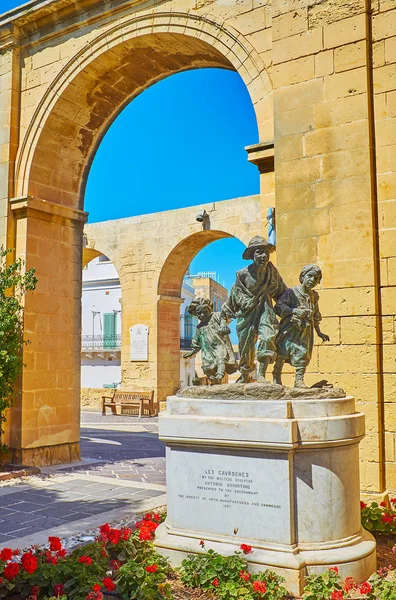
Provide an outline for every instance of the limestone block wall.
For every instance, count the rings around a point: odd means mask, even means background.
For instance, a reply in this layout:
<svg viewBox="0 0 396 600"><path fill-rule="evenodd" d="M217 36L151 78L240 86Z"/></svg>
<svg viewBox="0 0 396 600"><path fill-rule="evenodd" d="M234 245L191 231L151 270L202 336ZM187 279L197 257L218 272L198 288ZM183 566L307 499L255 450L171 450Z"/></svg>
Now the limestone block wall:
<svg viewBox="0 0 396 600"><path fill-rule="evenodd" d="M216 240L234 236L247 244L250 238L262 231L261 206L260 196L251 196L216 203L215 209L210 216L210 228L205 228L194 219L199 209L211 210L212 205L205 205L86 225L85 230L88 242L87 250L91 256L93 252L101 252L111 259L119 275L122 293L122 346L121 350L122 372L122 386L126 389L155 390L158 401L163 401L178 388L180 379L180 309L182 280L191 261L202 248ZM149 326L149 360L145 362L131 362L129 348L129 327L139 323Z"/></svg>
<svg viewBox="0 0 396 600"><path fill-rule="evenodd" d="M324 331L330 335L331 342L316 347L310 368L309 383L325 378L353 393L366 416L366 436L361 445L362 478L365 491L378 492L395 488L394 469L394 387L396 349L394 345L395 282L392 278L392 258L395 252L396 213L392 208L395 196L394 169L392 162L392 94L396 73L391 51L396 13L395 3L378 0L371 3L364 0L309 2L293 2L277 0L272 3L274 111L275 121L275 170L278 235L278 265L289 284L297 282L300 269L306 263L319 262L324 274L320 294Z"/></svg>

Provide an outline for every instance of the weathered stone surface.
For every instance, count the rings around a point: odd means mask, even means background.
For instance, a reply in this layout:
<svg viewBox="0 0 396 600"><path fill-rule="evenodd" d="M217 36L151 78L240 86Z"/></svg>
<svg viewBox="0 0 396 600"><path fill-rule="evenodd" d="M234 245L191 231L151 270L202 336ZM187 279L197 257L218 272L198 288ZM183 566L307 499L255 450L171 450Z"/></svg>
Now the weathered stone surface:
<svg viewBox="0 0 396 600"><path fill-rule="evenodd" d="M259 400L306 399L311 398L320 399L333 398L333 399L346 397L345 391L340 388L310 388L306 389L290 388L284 386L273 384L268 384L251 383L247 384L231 384L208 386L192 386L184 388L178 391L176 395L186 398L215 399L239 400L244 399L248 400L255 399Z"/></svg>

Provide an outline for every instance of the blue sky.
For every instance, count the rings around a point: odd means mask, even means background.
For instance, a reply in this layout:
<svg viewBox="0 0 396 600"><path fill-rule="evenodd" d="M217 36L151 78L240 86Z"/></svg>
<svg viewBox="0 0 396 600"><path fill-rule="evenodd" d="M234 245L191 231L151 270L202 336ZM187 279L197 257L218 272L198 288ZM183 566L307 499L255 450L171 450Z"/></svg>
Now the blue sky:
<svg viewBox="0 0 396 600"><path fill-rule="evenodd" d="M258 142L257 127L254 112L246 87L237 73L219 69L202 69L180 73L167 78L148 89L129 104L120 114L106 133L93 161L89 174L84 207L89 213L89 221L94 222L212 202L259 192L259 177L257 168L249 164L244 146ZM237 239L226 239L213 243L198 254L191 266L191 271L215 270L228 288L233 284L236 270L247 264L240 258L244 247ZM0 0L0 10L4 12L25 3L17 0Z"/></svg>

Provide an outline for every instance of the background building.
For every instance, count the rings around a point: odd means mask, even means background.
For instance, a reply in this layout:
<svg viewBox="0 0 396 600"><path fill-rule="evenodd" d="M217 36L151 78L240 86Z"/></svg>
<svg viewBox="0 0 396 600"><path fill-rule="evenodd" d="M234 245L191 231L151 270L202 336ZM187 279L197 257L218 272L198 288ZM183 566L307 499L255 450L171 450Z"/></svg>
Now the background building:
<svg viewBox="0 0 396 600"><path fill-rule="evenodd" d="M117 271L111 261L103 254L88 263L83 270L82 299L82 336L81 359L81 388L112 388L122 382L121 361L121 286ZM215 271L208 271L192 275L188 275L183 279L182 294L183 301L180 305L180 387L191 385L196 372L199 376L203 376L200 353L195 357L184 359L183 354L191 349L191 341L194 335L198 320L189 314L188 307L195 296L210 298L217 312L227 298L227 289L216 281L217 275Z"/></svg>
<svg viewBox="0 0 396 600"><path fill-rule="evenodd" d="M81 359L81 386L85 388L95 388L112 387L121 381L121 288L117 270L106 256L101 255L87 264L83 271L82 296L82 336Z"/></svg>

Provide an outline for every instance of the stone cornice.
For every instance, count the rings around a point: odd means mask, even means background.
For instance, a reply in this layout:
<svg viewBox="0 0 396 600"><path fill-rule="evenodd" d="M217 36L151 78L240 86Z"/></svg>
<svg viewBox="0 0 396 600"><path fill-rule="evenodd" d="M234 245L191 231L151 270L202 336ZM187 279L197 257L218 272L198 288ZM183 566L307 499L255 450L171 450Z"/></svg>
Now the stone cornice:
<svg viewBox="0 0 396 600"><path fill-rule="evenodd" d="M13 48L19 47L20 43L20 33L19 29L15 23L9 23L3 26L0 25L0 53L7 51Z"/></svg>
<svg viewBox="0 0 396 600"><path fill-rule="evenodd" d="M24 44L37 43L66 34L80 28L109 18L113 19L115 15L124 11L131 11L131 8L152 8L165 2L167 0L108 0L105 8L103 0L81 0L77 3L73 0L33 0L29 4L8 12L3 19L0 19L0 42L2 29L11 25L17 25L20 29Z"/></svg>
<svg viewBox="0 0 396 600"><path fill-rule="evenodd" d="M19 218L30 216L50 221L72 221L83 224L87 221L88 213L84 211L74 209L38 198L31 196L22 196L24 197L14 198L10 200L11 211Z"/></svg>
<svg viewBox="0 0 396 600"><path fill-rule="evenodd" d="M259 170L260 174L274 171L274 142L265 142L244 147L248 154L248 161L257 166Z"/></svg>

